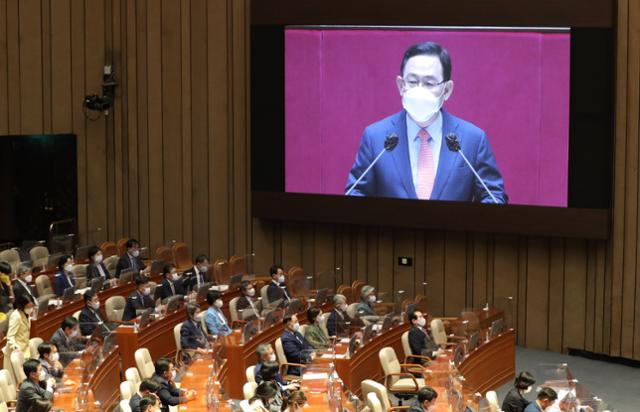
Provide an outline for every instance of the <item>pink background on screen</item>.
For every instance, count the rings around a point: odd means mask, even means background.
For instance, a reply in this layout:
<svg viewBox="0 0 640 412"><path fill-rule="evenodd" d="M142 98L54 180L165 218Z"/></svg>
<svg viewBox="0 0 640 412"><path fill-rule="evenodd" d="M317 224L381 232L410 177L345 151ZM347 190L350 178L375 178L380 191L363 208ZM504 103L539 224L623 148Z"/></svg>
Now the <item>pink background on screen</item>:
<svg viewBox="0 0 640 412"><path fill-rule="evenodd" d="M437 42L447 49L452 60L453 95L443 106L447 111L482 128L486 133L505 182L505 188L511 204L567 206L568 176L569 102L569 65L570 35L566 33L459 31L335 30L287 29L285 36L285 191L290 192L330 194L342 194L365 127L402 109L401 100L395 84L404 52L410 45L427 40Z"/></svg>

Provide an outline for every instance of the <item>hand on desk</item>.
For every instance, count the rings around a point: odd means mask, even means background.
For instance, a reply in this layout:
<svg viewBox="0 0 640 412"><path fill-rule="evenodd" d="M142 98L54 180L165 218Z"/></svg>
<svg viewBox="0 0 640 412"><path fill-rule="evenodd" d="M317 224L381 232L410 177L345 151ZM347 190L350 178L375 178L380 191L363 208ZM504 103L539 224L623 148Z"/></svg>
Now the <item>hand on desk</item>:
<svg viewBox="0 0 640 412"><path fill-rule="evenodd" d="M188 400L192 400L196 398L196 396L197 392L194 390L188 390L186 394L187 401Z"/></svg>
<svg viewBox="0 0 640 412"><path fill-rule="evenodd" d="M300 387L300 383L298 382L294 382L285 386L284 389L291 391L294 391L299 389Z"/></svg>

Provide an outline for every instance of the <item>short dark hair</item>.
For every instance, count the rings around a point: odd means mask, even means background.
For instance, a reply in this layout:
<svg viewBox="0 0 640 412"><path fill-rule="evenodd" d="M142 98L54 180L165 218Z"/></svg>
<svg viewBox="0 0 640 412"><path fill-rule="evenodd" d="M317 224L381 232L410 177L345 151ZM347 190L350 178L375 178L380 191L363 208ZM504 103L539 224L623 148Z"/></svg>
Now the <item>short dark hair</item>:
<svg viewBox="0 0 640 412"><path fill-rule="evenodd" d="M20 310L24 311L26 305L32 302L28 295L24 294L20 294L20 295L15 296L14 303L14 308Z"/></svg>
<svg viewBox="0 0 640 412"><path fill-rule="evenodd" d="M286 314L283 318L283 324L285 324L285 325L292 320L293 316L295 316L295 314Z"/></svg>
<svg viewBox="0 0 640 412"><path fill-rule="evenodd" d="M135 277L135 282L137 287L138 287L149 282L149 280L147 276L145 275L139 275Z"/></svg>
<svg viewBox="0 0 640 412"><path fill-rule="evenodd" d="M137 245L138 247L140 244L136 239L132 238L131 238L129 239L128 239L125 245L127 249L129 249Z"/></svg>
<svg viewBox="0 0 640 412"><path fill-rule="evenodd" d="M145 412L149 406L155 406L157 402L155 396L146 396L141 398L139 405L140 411Z"/></svg>
<svg viewBox="0 0 640 412"><path fill-rule="evenodd" d="M417 312L422 312L419 310L414 310L416 309L412 310L407 313L407 317L410 323L413 321L418 319Z"/></svg>
<svg viewBox="0 0 640 412"><path fill-rule="evenodd" d="M312 307L307 310L307 318L310 324L315 322L315 321L320 313L321 313L320 309L319 309L315 307Z"/></svg>
<svg viewBox="0 0 640 412"><path fill-rule="evenodd" d="M54 343L49 342L46 342L39 344L37 349L39 354L39 358L44 358L44 355L49 354L50 354L53 348L54 347L58 348L57 347Z"/></svg>
<svg viewBox="0 0 640 412"><path fill-rule="evenodd" d="M279 268L280 269L284 271L284 268L280 265L278 264L274 264L273 267L272 265L269 272L271 276L277 274Z"/></svg>
<svg viewBox="0 0 640 412"><path fill-rule="evenodd" d="M93 291L89 290L85 292L83 296L84 297L84 301L87 302L91 300L95 295L95 293Z"/></svg>
<svg viewBox="0 0 640 412"><path fill-rule="evenodd" d="M156 374L161 375L169 370L170 366L170 365L174 363L168 358L161 358L156 361L155 366Z"/></svg>
<svg viewBox="0 0 640 412"><path fill-rule="evenodd" d="M91 246L88 252L88 255L89 259L93 259L94 256L99 252L101 252L101 249L97 246L93 245L95 246Z"/></svg>
<svg viewBox="0 0 640 412"><path fill-rule="evenodd" d="M74 317L70 316L66 316L63 320L61 324L61 329L74 328L77 324L78 326L78 320Z"/></svg>
<svg viewBox="0 0 640 412"><path fill-rule="evenodd" d="M159 383L152 379L145 379L141 381L139 388L140 391L147 391L152 393L156 393L157 391L161 389L161 385Z"/></svg>
<svg viewBox="0 0 640 412"><path fill-rule="evenodd" d="M70 258L72 256L68 255L63 255L59 257L57 263L57 268L62 271L63 270L66 263Z"/></svg>
<svg viewBox="0 0 640 412"><path fill-rule="evenodd" d="M536 382L534 377L531 373L527 371L522 372L516 376L514 384L515 387L520 390L525 390Z"/></svg>
<svg viewBox="0 0 640 412"><path fill-rule="evenodd" d="M207 302L209 306L213 305L217 299L218 299L221 297L221 293L219 291L215 290L211 291L210 290L207 294Z"/></svg>
<svg viewBox="0 0 640 412"><path fill-rule="evenodd" d="M446 49L442 48L439 44L432 42L421 42L423 43L418 43L411 46L405 51L400 68L400 75L404 77L404 70L407 63L411 58L420 55L437 56L439 59L442 66L443 76L443 80L447 81L451 79L452 65L450 57Z"/></svg>
<svg viewBox="0 0 640 412"><path fill-rule="evenodd" d="M28 359L23 365L23 370L28 379L30 373L37 372L38 367L40 364L38 360L36 359Z"/></svg>
<svg viewBox="0 0 640 412"><path fill-rule="evenodd" d="M262 377L264 381L271 381L275 379L279 371L279 364L276 362L265 362L262 367L260 372Z"/></svg>
<svg viewBox="0 0 640 412"><path fill-rule="evenodd" d="M207 256L203 254L199 254L195 259L195 263L197 264L202 263L206 260L208 261L209 260Z"/></svg>
<svg viewBox="0 0 640 412"><path fill-rule="evenodd" d="M191 302L187 304L185 309L188 317L190 320L199 308L200 310L200 306L197 303L193 302Z"/></svg>
<svg viewBox="0 0 640 412"><path fill-rule="evenodd" d="M7 274L8 274L12 273L12 269L9 263L5 261L0 261L0 273Z"/></svg>
<svg viewBox="0 0 640 412"><path fill-rule="evenodd" d="M538 393L537 396L537 400L548 400L555 401L557 398L557 394L555 390L549 387L542 387Z"/></svg>
<svg viewBox="0 0 640 412"><path fill-rule="evenodd" d="M424 386L419 390L417 394L418 402L421 404L426 401L431 401L437 398L438 397L438 393L432 388L428 386Z"/></svg>
<svg viewBox="0 0 640 412"><path fill-rule="evenodd" d="M246 292L249 288L249 286L252 286L252 283L248 281L242 281L239 288L241 292Z"/></svg>
<svg viewBox="0 0 640 412"><path fill-rule="evenodd" d="M276 395L279 391L277 386L274 382L264 381L258 385L255 391L255 395L251 398L250 403L258 399L265 400L270 398Z"/></svg>
<svg viewBox="0 0 640 412"><path fill-rule="evenodd" d="M163 275L170 274L173 268L175 268L175 265L171 264L167 264L165 265L164 265L162 270Z"/></svg>

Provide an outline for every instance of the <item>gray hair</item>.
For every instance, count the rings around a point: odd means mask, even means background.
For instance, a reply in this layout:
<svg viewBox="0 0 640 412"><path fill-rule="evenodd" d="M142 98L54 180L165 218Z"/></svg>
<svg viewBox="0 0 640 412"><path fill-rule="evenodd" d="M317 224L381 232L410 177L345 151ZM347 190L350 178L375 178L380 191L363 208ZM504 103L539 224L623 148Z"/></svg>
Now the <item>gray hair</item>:
<svg viewBox="0 0 640 412"><path fill-rule="evenodd" d="M333 297L333 302L334 306L338 305L339 304L346 303L347 300L345 296L341 294L335 294Z"/></svg>
<svg viewBox="0 0 640 412"><path fill-rule="evenodd" d="M256 352L258 357L260 358L267 353L271 347L271 344L267 343L263 343L259 345L258 346Z"/></svg>
<svg viewBox="0 0 640 412"><path fill-rule="evenodd" d="M27 265L21 264L20 264L16 270L16 276L20 276L25 273L30 271L30 269Z"/></svg>

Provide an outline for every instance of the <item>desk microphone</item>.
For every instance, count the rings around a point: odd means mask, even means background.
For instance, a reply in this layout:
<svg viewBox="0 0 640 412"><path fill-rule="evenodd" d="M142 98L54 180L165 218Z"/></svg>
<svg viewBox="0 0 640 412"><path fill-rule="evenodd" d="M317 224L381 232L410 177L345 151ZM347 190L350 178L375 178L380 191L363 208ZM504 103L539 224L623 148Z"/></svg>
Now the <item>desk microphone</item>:
<svg viewBox="0 0 640 412"><path fill-rule="evenodd" d="M499 204L500 203L488 188L483 180L468 160L464 154L459 143L457 135L453 133L450 133L445 136L447 146L450 151L459 153L464 161L475 176L482 185L485 190L489 195L495 204Z"/></svg>
<svg viewBox="0 0 640 412"><path fill-rule="evenodd" d="M399 141L398 136L393 133L386 137L384 143L384 147L373 161L351 187L347 191L344 195L348 196L358 184L366 175L372 167L373 167L386 151L390 151L394 150L397 145Z"/></svg>

